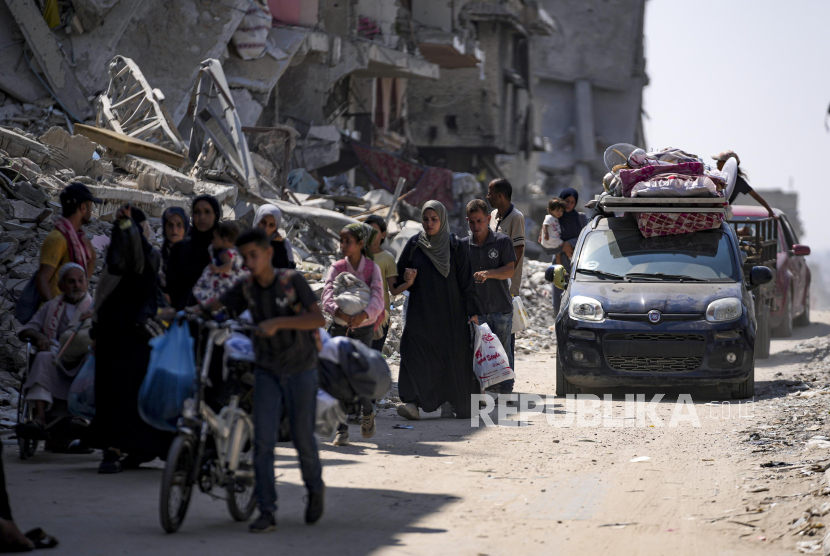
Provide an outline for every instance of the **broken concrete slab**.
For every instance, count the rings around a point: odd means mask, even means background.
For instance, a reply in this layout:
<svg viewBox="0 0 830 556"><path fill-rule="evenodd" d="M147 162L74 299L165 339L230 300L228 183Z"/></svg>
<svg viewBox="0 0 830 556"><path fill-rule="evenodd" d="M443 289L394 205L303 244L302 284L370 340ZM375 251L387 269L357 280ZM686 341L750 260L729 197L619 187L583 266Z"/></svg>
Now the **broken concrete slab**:
<svg viewBox="0 0 830 556"><path fill-rule="evenodd" d="M104 174L100 163L96 165L97 160L92 157L98 145L82 135L70 135L65 129L58 127L53 127L39 138L40 142L51 147L55 157L61 161L61 167L69 167L78 174L86 175L94 178Z"/></svg>
<svg viewBox="0 0 830 556"><path fill-rule="evenodd" d="M43 191L27 182L17 182L12 186L15 193L20 199L25 201L34 206L43 206L49 198L47 196Z"/></svg>
<svg viewBox="0 0 830 556"><path fill-rule="evenodd" d="M157 161L130 155L112 159L118 166L139 177L138 188L147 191L157 191L161 190L176 191L185 194L191 194L197 182L194 178L181 173Z"/></svg>
<svg viewBox="0 0 830 556"><path fill-rule="evenodd" d="M99 208L99 219L108 220L112 218L117 210L128 202L144 211L150 217L160 217L165 209L176 206L186 209L190 206L191 201L188 197L168 195L115 186L88 185L94 196L101 198L104 202Z"/></svg>
<svg viewBox="0 0 830 556"><path fill-rule="evenodd" d="M17 200L11 200L10 202L12 209L13 217L19 220L23 223L28 223L32 222L36 223L41 221L51 214L51 210L46 208L33 206L25 201Z"/></svg>
<svg viewBox="0 0 830 556"><path fill-rule="evenodd" d="M54 94L76 119L85 120L93 115L92 107L87 99L87 93L78 80L64 55L60 45L33 0L5 0L7 6L18 25L40 68L46 81Z"/></svg>
<svg viewBox="0 0 830 556"><path fill-rule="evenodd" d="M20 31L4 1L0 3L0 44L3 48L2 56L0 56L0 89L8 93L14 97L28 103L35 103L38 99L48 96L48 92L28 66L25 61L23 53L25 42L19 41Z"/></svg>
<svg viewBox="0 0 830 556"><path fill-rule="evenodd" d="M246 89L230 89L238 115L242 126L255 126L264 108L261 104L254 99L252 93Z"/></svg>
<svg viewBox="0 0 830 556"><path fill-rule="evenodd" d="M51 152L47 147L16 132L4 128L0 128L0 148L11 156L16 157L25 157L37 164L42 164L51 160Z"/></svg>
<svg viewBox="0 0 830 556"><path fill-rule="evenodd" d="M295 153L304 168L309 171L337 162L340 157L340 143L341 135L336 126L311 126L305 139L298 141Z"/></svg>
<svg viewBox="0 0 830 556"><path fill-rule="evenodd" d="M267 199L266 202L273 204L279 207L283 214L287 216L296 218L308 222L313 222L334 231L339 232L343 227L359 221L338 212L316 207L302 206L284 201L272 199Z"/></svg>

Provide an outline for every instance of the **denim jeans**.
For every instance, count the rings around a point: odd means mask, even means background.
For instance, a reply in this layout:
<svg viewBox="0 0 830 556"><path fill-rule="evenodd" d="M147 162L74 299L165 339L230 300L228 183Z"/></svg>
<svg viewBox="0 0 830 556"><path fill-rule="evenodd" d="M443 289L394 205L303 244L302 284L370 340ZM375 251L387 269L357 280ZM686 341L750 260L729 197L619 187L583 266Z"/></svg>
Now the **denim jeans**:
<svg viewBox="0 0 830 556"><path fill-rule="evenodd" d="M506 313L493 313L483 314L478 316L479 324L487 323L492 332L497 336L507 354L510 366L515 372L513 352L511 348L512 334L513 311ZM493 386L501 392L505 393L509 393L513 391L514 380L511 379Z"/></svg>
<svg viewBox="0 0 830 556"><path fill-rule="evenodd" d="M296 374L279 376L257 368L254 395L255 471L255 489L258 506L261 512L275 512L277 498L274 467L274 452L280 422L284 410L288 417L292 439L298 454L303 480L309 492L317 492L323 488L322 469L314 434L316 417L317 369L312 369Z"/></svg>

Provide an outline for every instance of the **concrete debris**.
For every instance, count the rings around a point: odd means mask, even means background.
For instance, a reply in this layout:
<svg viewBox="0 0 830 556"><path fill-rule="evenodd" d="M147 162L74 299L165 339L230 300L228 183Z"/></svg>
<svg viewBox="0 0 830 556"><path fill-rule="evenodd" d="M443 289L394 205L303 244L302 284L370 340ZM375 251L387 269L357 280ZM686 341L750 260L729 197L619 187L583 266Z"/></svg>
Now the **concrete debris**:
<svg viewBox="0 0 830 556"><path fill-rule="evenodd" d="M102 177L107 170L99 157L94 157L98 145L81 135L70 135L65 129L58 127L53 127L39 138L40 142L51 147L52 157L60 161L61 167L70 168L77 174L82 174L94 178Z"/></svg>
<svg viewBox="0 0 830 556"><path fill-rule="evenodd" d="M260 187L232 95L224 76L220 62L214 58L203 62L188 108L188 115L192 118L189 151L189 159L192 166L192 174L199 178L215 175L228 175L240 186L254 194L260 194Z"/></svg>
<svg viewBox="0 0 830 556"><path fill-rule="evenodd" d="M116 164L133 174L139 176L139 189L147 191L165 191L172 192L176 191L188 195L192 193L197 182L194 178L181 173L159 162L152 160L130 155L114 159ZM146 187L141 187L143 182Z"/></svg>
<svg viewBox="0 0 830 556"><path fill-rule="evenodd" d="M244 130L253 136L250 146L255 167L260 176L266 178L277 190L282 191L286 186L289 169L299 133L293 127L282 125L269 128L251 128Z"/></svg>
<svg viewBox="0 0 830 556"><path fill-rule="evenodd" d="M34 59L54 95L71 115L77 120L85 120L93 115L92 107L87 99L87 92L79 82L63 53L62 48L33 0L5 0L8 8L32 51ZM31 66L28 54L24 52L27 63Z"/></svg>
<svg viewBox="0 0 830 556"><path fill-rule="evenodd" d="M23 131L18 129L11 130L0 128L0 150L4 151L13 157L25 157L37 164L42 164L48 162L52 159L52 154L49 148L36 140L25 136Z"/></svg>
<svg viewBox="0 0 830 556"><path fill-rule="evenodd" d="M116 55L109 64L110 83L106 92L99 96L96 102L97 111L96 122L97 127L104 127L123 134L155 144L172 151L183 154L187 151L183 140L171 118L164 106L164 94L158 89L151 88L141 71L132 59Z"/></svg>

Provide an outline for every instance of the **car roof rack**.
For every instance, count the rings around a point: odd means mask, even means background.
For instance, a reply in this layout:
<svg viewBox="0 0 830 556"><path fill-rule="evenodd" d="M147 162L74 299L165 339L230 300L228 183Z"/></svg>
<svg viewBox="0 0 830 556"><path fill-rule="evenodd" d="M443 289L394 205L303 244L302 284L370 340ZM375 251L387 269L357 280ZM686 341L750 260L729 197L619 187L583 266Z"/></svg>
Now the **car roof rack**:
<svg viewBox="0 0 830 556"><path fill-rule="evenodd" d="M587 203L584 208L594 209L595 214L604 215L616 212L649 213L715 213L726 214L728 209L728 200L722 197L654 197L650 198L636 197L618 197L603 193Z"/></svg>

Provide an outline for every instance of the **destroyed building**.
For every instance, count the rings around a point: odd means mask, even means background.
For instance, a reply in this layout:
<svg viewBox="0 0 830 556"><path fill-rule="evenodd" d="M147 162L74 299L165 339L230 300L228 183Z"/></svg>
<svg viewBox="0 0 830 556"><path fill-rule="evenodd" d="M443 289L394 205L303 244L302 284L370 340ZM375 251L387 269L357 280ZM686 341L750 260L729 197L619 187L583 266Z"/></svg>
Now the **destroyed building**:
<svg viewBox="0 0 830 556"><path fill-rule="evenodd" d="M532 45L535 63L533 74L537 81L535 95L540 107L541 133L551 141L551 150L539 154L539 168L545 175L545 189L553 193L571 185L581 192L580 199L585 202L601 191L602 176L607 172L603 160L603 153L608 146L621 142L646 146L643 128L642 90L648 83L645 67L643 32L646 0L541 0L541 4L555 16L560 32L551 36L535 36Z"/></svg>
<svg viewBox="0 0 830 556"><path fill-rule="evenodd" d="M221 204L224 218L251 223L256 207L269 201L282 208L284 233L292 242L296 261L315 289L337 251L337 231L371 212L388 218L391 250L399 249L419 228L418 209L427 199L440 199L460 222L465 201L482 194L485 181L504 174L521 187L534 179L537 160L544 143L539 133L542 112L534 99L534 38L558 34L558 26L538 2L521 0L454 2L439 0L234 0L207 4L197 0L1 0L0 9L0 327L5 331L0 346L0 365L12 370L22 363L13 310L19 294L38 267L39 245L60 208L56 197L69 182L81 181L103 200L86 232L99 252L94 284L103 264L110 222L118 208L127 202L146 211L159 244L161 213L174 205L189 211L194 196L211 193ZM393 356L401 326L396 324L389 336Z"/></svg>
<svg viewBox="0 0 830 556"><path fill-rule="evenodd" d="M498 177L506 177L520 187L535 179L536 154L545 147L539 132L538 106L534 101L533 65L531 42L535 36L554 36L558 32L552 18L538 3L514 1L432 2L415 0L411 22L423 51L443 66L440 81L411 83L407 96L412 137L419 151L429 164L446 167L459 172L483 173L486 181Z"/></svg>

